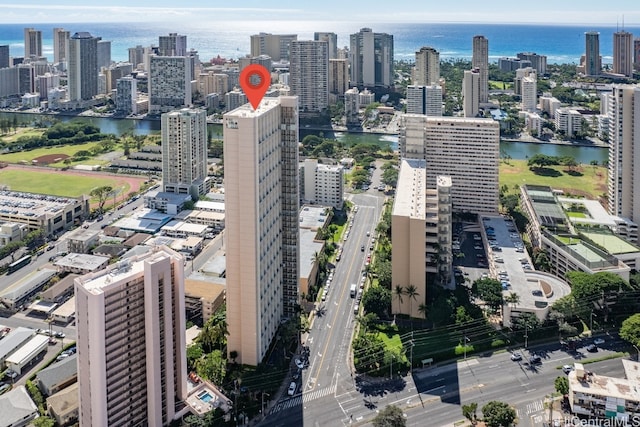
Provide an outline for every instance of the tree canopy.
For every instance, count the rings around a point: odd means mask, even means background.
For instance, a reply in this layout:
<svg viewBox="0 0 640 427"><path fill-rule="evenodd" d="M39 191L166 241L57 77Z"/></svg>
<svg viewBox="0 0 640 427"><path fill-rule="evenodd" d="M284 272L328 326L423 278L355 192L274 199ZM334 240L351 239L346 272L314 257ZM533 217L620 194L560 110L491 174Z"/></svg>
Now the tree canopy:
<svg viewBox="0 0 640 427"><path fill-rule="evenodd" d="M490 401L482 407L483 418L488 427L508 427L512 425L516 418L516 411L506 403L498 401Z"/></svg>
<svg viewBox="0 0 640 427"><path fill-rule="evenodd" d="M477 279L473 284L472 289L473 294L483 300L490 307L495 310L499 310L503 304L502 285L498 280L491 278Z"/></svg>
<svg viewBox="0 0 640 427"><path fill-rule="evenodd" d="M391 292L387 289L381 286L370 286L363 296L362 302L365 312L370 313L374 313L381 318L387 318L391 307Z"/></svg>
<svg viewBox="0 0 640 427"><path fill-rule="evenodd" d="M624 339L630 343L635 346L640 346L640 312L629 317L623 321L619 333L620 337Z"/></svg>
<svg viewBox="0 0 640 427"><path fill-rule="evenodd" d="M383 410L379 412L377 416L373 419L372 423L374 427L402 427L406 426L406 420L401 409L394 405L387 405Z"/></svg>

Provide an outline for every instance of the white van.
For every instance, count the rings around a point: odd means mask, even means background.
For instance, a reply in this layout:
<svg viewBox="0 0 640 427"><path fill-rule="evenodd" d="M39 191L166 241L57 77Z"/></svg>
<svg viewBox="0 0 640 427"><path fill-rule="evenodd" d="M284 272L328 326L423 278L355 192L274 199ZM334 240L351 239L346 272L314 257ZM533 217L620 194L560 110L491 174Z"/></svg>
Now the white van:
<svg viewBox="0 0 640 427"><path fill-rule="evenodd" d="M350 289L350 296L351 298L355 298L356 297L357 289L358 289L357 284L353 283L355 284L351 284Z"/></svg>

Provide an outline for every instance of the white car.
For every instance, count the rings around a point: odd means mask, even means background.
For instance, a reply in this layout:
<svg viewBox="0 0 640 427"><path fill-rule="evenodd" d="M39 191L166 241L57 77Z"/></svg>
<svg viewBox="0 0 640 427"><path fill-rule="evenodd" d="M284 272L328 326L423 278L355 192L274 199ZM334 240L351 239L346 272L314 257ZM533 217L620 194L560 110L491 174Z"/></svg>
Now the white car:
<svg viewBox="0 0 640 427"><path fill-rule="evenodd" d="M603 345L605 342L605 340L601 338L598 338L594 339L593 343L596 345Z"/></svg>
<svg viewBox="0 0 640 427"><path fill-rule="evenodd" d="M289 396L293 396L295 394L297 387L297 386L296 382L291 382L287 392Z"/></svg>
<svg viewBox="0 0 640 427"><path fill-rule="evenodd" d="M296 357L295 362L294 360L295 364L299 369L303 369L305 365L303 361L301 359L297 358Z"/></svg>
<svg viewBox="0 0 640 427"><path fill-rule="evenodd" d="M565 374L569 374L573 369L573 366L571 365L563 365L562 369Z"/></svg>
<svg viewBox="0 0 640 427"><path fill-rule="evenodd" d="M513 353L511 356L511 360L514 361L521 361L522 359L522 355L519 353Z"/></svg>

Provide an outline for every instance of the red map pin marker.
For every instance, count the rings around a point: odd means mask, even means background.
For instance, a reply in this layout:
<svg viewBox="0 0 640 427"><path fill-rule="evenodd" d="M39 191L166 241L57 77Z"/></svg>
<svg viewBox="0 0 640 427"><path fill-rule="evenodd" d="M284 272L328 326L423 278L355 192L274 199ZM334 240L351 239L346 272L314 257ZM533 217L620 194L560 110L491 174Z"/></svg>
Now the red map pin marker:
<svg viewBox="0 0 640 427"><path fill-rule="evenodd" d="M243 69L240 75L240 85L251 104L254 110L257 109L267 90L270 85L271 76L269 71L263 66L259 64L251 64Z"/></svg>

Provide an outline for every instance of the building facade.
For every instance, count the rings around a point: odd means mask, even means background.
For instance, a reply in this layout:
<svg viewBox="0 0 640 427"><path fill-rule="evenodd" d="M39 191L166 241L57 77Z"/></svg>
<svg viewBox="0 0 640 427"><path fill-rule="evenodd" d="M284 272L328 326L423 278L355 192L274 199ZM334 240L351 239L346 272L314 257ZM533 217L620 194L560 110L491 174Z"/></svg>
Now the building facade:
<svg viewBox="0 0 640 427"><path fill-rule="evenodd" d="M330 94L336 95L337 98L342 99L346 91L349 90L349 64L347 59L333 59L329 58L329 76L328 81Z"/></svg>
<svg viewBox="0 0 640 427"><path fill-rule="evenodd" d="M314 32L314 41L324 41L328 43L328 49L329 59L338 59L337 48L337 34L333 32Z"/></svg>
<svg viewBox="0 0 640 427"><path fill-rule="evenodd" d="M539 75L543 75L547 73L547 55L538 55L537 53L529 52L521 52L516 55L519 60L524 61L529 61L532 68L534 68Z"/></svg>
<svg viewBox="0 0 640 427"><path fill-rule="evenodd" d="M319 164L317 159L306 159L301 166L301 198L304 203L312 203L332 207L339 210L343 208L343 184L344 180L343 173L343 167L340 165L331 165Z"/></svg>
<svg viewBox="0 0 640 427"><path fill-rule="evenodd" d="M450 176L452 181L452 208L454 212L468 212L482 214L495 214L498 209L499 190L498 185L499 159L499 123L491 119L477 118L429 117L422 115L404 114L400 122L399 145L401 157L407 159L419 159L426 160L427 170L427 189L436 189L438 176Z"/></svg>
<svg viewBox="0 0 640 427"><path fill-rule="evenodd" d="M290 45L292 41L297 40L297 34L280 34L260 33L255 35L250 35L250 45L251 57L257 57L261 55L268 55L272 60L277 62L282 61L289 61L290 49Z"/></svg>
<svg viewBox="0 0 640 427"><path fill-rule="evenodd" d="M392 299L392 314L406 314L412 317L423 317L419 308L427 301L427 273L434 274L439 284L448 284L451 278L452 264L451 223L451 178L444 176L437 177L436 187L430 190L426 189L427 167L425 160L411 159L403 159L401 163L396 194L391 217L393 231L392 238L392 280L394 295ZM417 293L414 298L407 296L407 288L414 286Z"/></svg>
<svg viewBox="0 0 640 427"><path fill-rule="evenodd" d="M207 173L207 136L206 111L201 109L182 109L163 114L161 118L162 148L162 174L163 188L165 192L181 194L190 194L194 200L208 192L210 188L210 183Z"/></svg>
<svg viewBox="0 0 640 427"><path fill-rule="evenodd" d="M38 58L42 57L42 32L33 28L24 28L24 58L27 59L33 57Z"/></svg>
<svg viewBox="0 0 640 427"><path fill-rule="evenodd" d="M522 79L522 111L535 112L537 107L537 79L534 73L533 75L526 77Z"/></svg>
<svg viewBox="0 0 640 427"><path fill-rule="evenodd" d="M94 37L89 32L78 32L69 38L68 47L68 92L70 101L80 101L89 100L98 94L98 38Z"/></svg>
<svg viewBox="0 0 640 427"><path fill-rule="evenodd" d="M634 222L640 222L640 199L636 185L640 185L640 128L637 133L635 127L640 123L638 119L640 110L640 87L633 85L613 85L612 95L609 99L609 142L608 177L608 209L610 214L626 218Z"/></svg>
<svg viewBox="0 0 640 427"><path fill-rule="evenodd" d="M176 33L169 33L169 35L165 35L159 36L158 52L159 56L187 56L187 35L180 35Z"/></svg>
<svg viewBox="0 0 640 427"><path fill-rule="evenodd" d="M473 37L472 56L472 67L479 70L479 103L488 103L488 79L489 57L489 44L488 39L481 35L477 35Z"/></svg>
<svg viewBox="0 0 640 427"><path fill-rule="evenodd" d="M481 92L481 74L479 69L464 70L462 87L463 109L463 113L464 117L476 117L479 112L479 107Z"/></svg>
<svg viewBox="0 0 640 427"><path fill-rule="evenodd" d="M59 64L67 62L67 56L68 44L70 36L70 32L62 28L53 28L53 40L54 60L54 64Z"/></svg>
<svg viewBox="0 0 640 427"><path fill-rule="evenodd" d="M153 251L113 265L108 268L75 279L79 397L79 420L81 426L111 425L134 425L167 426L176 416L176 405L187 397L186 347L185 330L184 274L183 257L165 247L157 247Z"/></svg>
<svg viewBox="0 0 640 427"><path fill-rule="evenodd" d="M393 86L394 79L393 64L394 55L393 36L385 33L375 33L369 28L362 28L360 32L350 35L350 80L352 85L360 87L388 87Z"/></svg>
<svg viewBox="0 0 640 427"><path fill-rule="evenodd" d="M324 112L328 107L329 85L329 72L328 43L324 41L303 41L293 40L290 45L290 71L289 84L292 94L298 96L298 104L301 114L307 113L316 114Z"/></svg>
<svg viewBox="0 0 640 427"><path fill-rule="evenodd" d="M256 110L246 104L224 115L223 121L225 164L225 226L228 346L229 351L237 351L239 363L256 365L262 361L276 333L281 320L294 315L298 297L299 261L299 235L298 112L297 97L264 98Z"/></svg>
<svg viewBox="0 0 640 427"><path fill-rule="evenodd" d="M413 71L413 84L416 85L427 86L437 84L440 78L440 55L438 51L431 47L423 47L415 53L415 65Z"/></svg>
<svg viewBox="0 0 640 427"><path fill-rule="evenodd" d="M630 78L633 78L633 63L634 59L633 44L633 34L624 30L613 33L613 72Z"/></svg>
<svg viewBox="0 0 640 427"><path fill-rule="evenodd" d="M601 74L602 66L599 45L599 32L590 31L585 33L585 51L584 70L584 74L588 76L597 76Z"/></svg>
<svg viewBox="0 0 640 427"><path fill-rule="evenodd" d="M192 103L191 76L192 72L191 68L192 62L188 57L180 56L172 56L172 57L152 55L150 59L150 68L148 81L149 103L149 114L159 114L179 108L190 107Z"/></svg>
<svg viewBox="0 0 640 427"><path fill-rule="evenodd" d="M407 101L406 112L410 114L423 114L429 116L442 116L443 102L442 87L435 85L422 86L418 85L409 85L407 88Z"/></svg>
<svg viewBox="0 0 640 427"><path fill-rule="evenodd" d="M137 114L137 80L130 76L117 79L116 86L115 109L117 114L124 115Z"/></svg>

